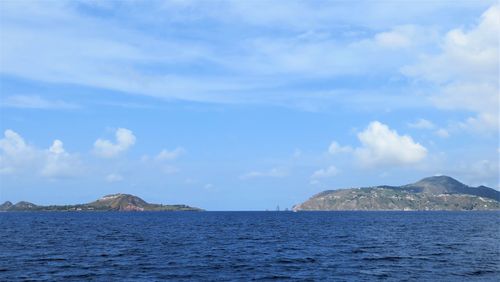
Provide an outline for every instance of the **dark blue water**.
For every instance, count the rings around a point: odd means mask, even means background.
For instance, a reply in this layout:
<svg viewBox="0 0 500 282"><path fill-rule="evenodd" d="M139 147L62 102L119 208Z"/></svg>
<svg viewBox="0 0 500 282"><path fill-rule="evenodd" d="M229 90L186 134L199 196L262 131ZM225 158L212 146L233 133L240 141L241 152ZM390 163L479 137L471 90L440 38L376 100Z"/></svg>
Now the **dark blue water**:
<svg viewBox="0 0 500 282"><path fill-rule="evenodd" d="M32 280L67 281L147 281L170 280L176 281L283 280L308 280L313 281L342 280L435 280L444 281L461 280L500 281L500 212L314 212L302 213L280 212L199 212L117 213L97 212L93 213L0 213L0 281Z"/></svg>

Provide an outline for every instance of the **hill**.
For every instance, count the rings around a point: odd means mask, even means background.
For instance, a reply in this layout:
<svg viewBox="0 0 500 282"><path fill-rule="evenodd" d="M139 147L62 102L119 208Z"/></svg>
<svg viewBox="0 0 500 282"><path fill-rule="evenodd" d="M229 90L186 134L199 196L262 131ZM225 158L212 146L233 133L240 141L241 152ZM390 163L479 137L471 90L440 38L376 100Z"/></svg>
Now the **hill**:
<svg viewBox="0 0 500 282"><path fill-rule="evenodd" d="M173 205L151 204L136 196L128 194L114 194L110 195L107 195L95 201L86 204L68 205L58 205L40 206L24 201L13 204L8 201L0 205L0 211L201 211L201 209L192 207L185 205Z"/></svg>
<svg viewBox="0 0 500 282"><path fill-rule="evenodd" d="M415 183L401 186L382 186L355 188L324 191L312 197L303 203L294 206L293 211L319 211L342 210L500 210L500 192L484 186L472 187L466 185L448 176L436 176L423 179Z"/></svg>

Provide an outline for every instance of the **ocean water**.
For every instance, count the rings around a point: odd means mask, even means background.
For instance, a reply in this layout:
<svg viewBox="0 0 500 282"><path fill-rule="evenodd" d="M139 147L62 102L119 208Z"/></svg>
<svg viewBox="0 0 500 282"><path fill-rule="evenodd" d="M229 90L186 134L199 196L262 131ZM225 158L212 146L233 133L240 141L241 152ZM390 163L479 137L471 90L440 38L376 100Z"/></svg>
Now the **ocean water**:
<svg viewBox="0 0 500 282"><path fill-rule="evenodd" d="M500 212L494 212L225 212L155 212L133 213L100 212L90 213L62 213L0 213L0 281L164 281L265 281L269 280L312 281L371 281L378 280L401 281L429 280L444 281L500 281Z"/></svg>

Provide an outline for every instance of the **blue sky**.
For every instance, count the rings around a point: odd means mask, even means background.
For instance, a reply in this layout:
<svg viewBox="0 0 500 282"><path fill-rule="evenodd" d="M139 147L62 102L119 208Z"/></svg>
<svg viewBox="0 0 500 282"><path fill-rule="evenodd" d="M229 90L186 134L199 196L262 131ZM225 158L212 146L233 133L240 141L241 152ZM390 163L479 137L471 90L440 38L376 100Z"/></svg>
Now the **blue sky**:
<svg viewBox="0 0 500 282"><path fill-rule="evenodd" d="M397 185L410 183L430 175L445 174L471 185L486 185L499 189L499 43L500 9L496 1L177 1L0 1L0 201L26 200L42 204L76 203L90 201L110 193L131 193L156 203L184 203L212 210L258 210L290 207L323 190L381 184Z"/></svg>

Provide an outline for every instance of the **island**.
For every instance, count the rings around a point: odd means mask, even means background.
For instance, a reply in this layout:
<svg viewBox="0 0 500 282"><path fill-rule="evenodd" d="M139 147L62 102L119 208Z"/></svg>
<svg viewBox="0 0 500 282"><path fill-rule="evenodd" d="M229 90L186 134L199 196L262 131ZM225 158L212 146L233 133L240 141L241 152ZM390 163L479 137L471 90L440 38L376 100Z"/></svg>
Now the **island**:
<svg viewBox="0 0 500 282"><path fill-rule="evenodd" d="M8 201L0 205L0 211L4 212L17 211L96 211L203 211L201 209L184 205L170 205L154 204L148 203L142 199L134 195L118 193L116 194L107 195L95 201L86 204L66 205L50 205L46 206L38 205L29 202L23 201L14 204Z"/></svg>
<svg viewBox="0 0 500 282"><path fill-rule="evenodd" d="M401 186L389 186L385 185L381 186L341 189L325 191L315 195L306 201L293 207L293 211L429 211L459 211L482 210L500 210L500 192L494 189L485 186L473 187L468 186L448 176L433 176L421 180L415 183Z"/></svg>

